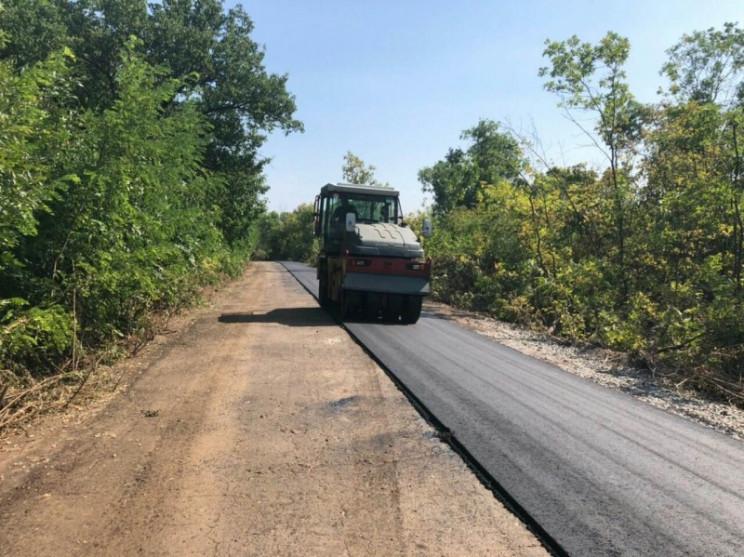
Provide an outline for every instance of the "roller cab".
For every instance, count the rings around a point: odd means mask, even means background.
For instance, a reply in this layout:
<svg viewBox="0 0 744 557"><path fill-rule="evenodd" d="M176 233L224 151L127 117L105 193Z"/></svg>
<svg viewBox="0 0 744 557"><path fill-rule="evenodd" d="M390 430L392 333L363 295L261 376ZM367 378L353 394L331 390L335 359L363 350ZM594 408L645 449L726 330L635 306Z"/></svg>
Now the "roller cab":
<svg viewBox="0 0 744 557"><path fill-rule="evenodd" d="M388 188L351 184L326 184L315 200L315 234L319 239L320 250L317 262L317 274L319 282L319 299L322 306L333 310L342 318L383 319L388 322L414 323L419 319L423 297L430 293L430 278L431 262L426 257L420 241L403 220L398 191ZM430 235L431 226L427 220L424 226L424 235Z"/></svg>

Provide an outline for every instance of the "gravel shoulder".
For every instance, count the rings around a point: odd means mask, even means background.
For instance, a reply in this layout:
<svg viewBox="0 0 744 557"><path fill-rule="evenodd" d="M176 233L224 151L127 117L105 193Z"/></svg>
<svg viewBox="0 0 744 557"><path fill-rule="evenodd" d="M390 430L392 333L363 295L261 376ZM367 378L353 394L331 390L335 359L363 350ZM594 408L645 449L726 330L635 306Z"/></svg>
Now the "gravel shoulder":
<svg viewBox="0 0 744 557"><path fill-rule="evenodd" d="M579 348L560 344L544 335L478 314L453 308L444 304L426 301L424 311L437 317L454 321L461 326L493 339L504 345L551 364L565 371L585 378L609 388L619 389L644 402L671 413L676 414L717 430L738 440L744 440L744 411L733 405L712 401L655 377L648 371L629 366L623 354L604 349L590 348Z"/></svg>
<svg viewBox="0 0 744 557"><path fill-rule="evenodd" d="M168 335L160 335L136 356L111 367L115 392L62 416L48 416L26 430L0 439L0 553L7 555L517 555L547 555L537 540L503 507L417 413L380 368L338 327L282 266L272 263L251 263L243 277L216 293L209 304L172 321Z"/></svg>

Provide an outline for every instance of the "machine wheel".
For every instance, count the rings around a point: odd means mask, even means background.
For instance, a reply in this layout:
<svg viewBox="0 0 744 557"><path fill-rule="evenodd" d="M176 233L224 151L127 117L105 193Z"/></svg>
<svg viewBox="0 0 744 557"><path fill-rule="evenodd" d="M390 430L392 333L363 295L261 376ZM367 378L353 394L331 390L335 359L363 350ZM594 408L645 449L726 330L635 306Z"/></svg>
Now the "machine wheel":
<svg viewBox="0 0 744 557"><path fill-rule="evenodd" d="M388 294L386 299L383 304L382 310L383 320L389 323L394 323L398 322L402 306L402 296L395 294Z"/></svg>
<svg viewBox="0 0 744 557"><path fill-rule="evenodd" d="M347 291L342 291L337 306L337 318L342 321L347 319L350 315L352 310L352 303L349 295Z"/></svg>
<svg viewBox="0 0 744 557"><path fill-rule="evenodd" d="M328 295L328 280L327 271L324 267L322 270L321 268L321 273L319 281L319 293L318 297L320 306L324 308L329 307L329 303L330 299Z"/></svg>
<svg viewBox="0 0 744 557"><path fill-rule="evenodd" d="M380 313L381 299L381 295L374 293L367 293L363 299L361 306L362 308L364 319L368 321L375 321Z"/></svg>
<svg viewBox="0 0 744 557"><path fill-rule="evenodd" d="M404 302L401 312L402 322L408 324L413 324L417 322L420 316L423 298L422 296L407 296Z"/></svg>

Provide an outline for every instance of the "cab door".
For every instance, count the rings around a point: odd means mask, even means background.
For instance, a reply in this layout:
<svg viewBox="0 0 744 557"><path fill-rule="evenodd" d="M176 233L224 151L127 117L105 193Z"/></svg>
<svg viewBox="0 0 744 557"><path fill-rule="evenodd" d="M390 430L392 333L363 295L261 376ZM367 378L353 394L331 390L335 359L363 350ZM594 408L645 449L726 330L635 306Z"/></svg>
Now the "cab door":
<svg viewBox="0 0 744 557"><path fill-rule="evenodd" d="M321 212L321 196L317 195L315 198L313 215L314 221L314 234L316 237L320 236L321 232L322 213Z"/></svg>

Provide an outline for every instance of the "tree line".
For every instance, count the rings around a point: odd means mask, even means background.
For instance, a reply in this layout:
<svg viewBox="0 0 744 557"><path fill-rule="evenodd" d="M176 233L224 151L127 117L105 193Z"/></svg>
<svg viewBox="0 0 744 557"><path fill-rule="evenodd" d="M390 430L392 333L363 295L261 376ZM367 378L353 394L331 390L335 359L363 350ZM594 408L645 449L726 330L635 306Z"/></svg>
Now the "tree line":
<svg viewBox="0 0 744 557"><path fill-rule="evenodd" d="M436 230L427 248L435 261L435 293L447 302L544 329L564 338L625 350L655 372L674 377L677 384L702 389L741 403L744 395L744 301L742 269L744 253L742 126L744 119L744 32L734 24L686 35L669 50L662 72L669 81L658 103L642 104L632 95L624 68L630 51L629 40L611 32L595 45L574 37L564 41L547 41L543 55L548 62L540 71L546 89L557 95L559 107L585 132L605 161L599 170L584 164L565 167L554 165L542 155L539 142L486 119L461 134L468 148L451 148L444 158L418 173L425 192L432 194ZM586 128L587 115L592 116L592 128Z"/></svg>
<svg viewBox="0 0 744 557"><path fill-rule="evenodd" d="M17 0L0 4L0 388L20 387L46 375L75 368L96 348L132 337L151 334L153 312L169 312L193 299L199 288L224 274L237 272L256 248L259 218L266 212L261 196L267 191L259 149L271 131L302 132L302 123L295 119L295 98L287 91L287 76L269 73L264 66L264 49L251 39L253 24L241 6L226 10L221 0L167 0L149 5L145 0Z"/></svg>

